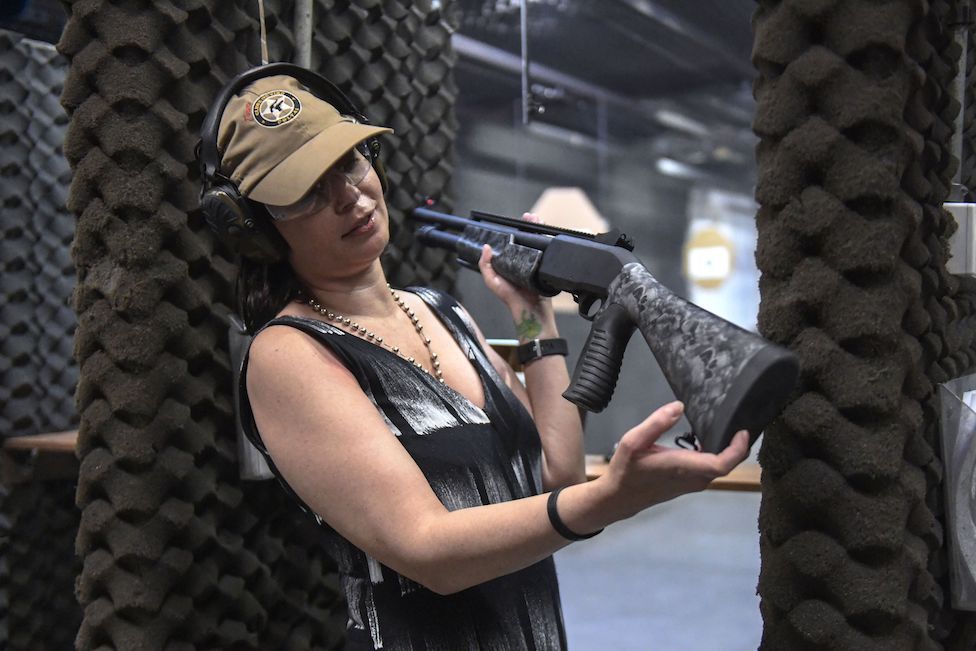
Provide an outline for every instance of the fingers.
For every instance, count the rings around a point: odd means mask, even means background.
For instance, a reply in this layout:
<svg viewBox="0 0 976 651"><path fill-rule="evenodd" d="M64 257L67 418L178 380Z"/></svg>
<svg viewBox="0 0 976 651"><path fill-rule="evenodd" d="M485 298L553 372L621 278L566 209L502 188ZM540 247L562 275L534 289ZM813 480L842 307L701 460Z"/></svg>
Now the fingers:
<svg viewBox="0 0 976 651"><path fill-rule="evenodd" d="M482 251L478 263L479 268L481 273L487 282L493 281L497 276L491 265L491 260L493 252L489 244L483 244Z"/></svg>
<svg viewBox="0 0 976 651"><path fill-rule="evenodd" d="M541 218L537 215L533 213L529 212L525 212L522 216L523 220L535 223L541 223Z"/></svg>
<svg viewBox="0 0 976 651"><path fill-rule="evenodd" d="M510 300L511 288L507 281L495 271L491 263L493 252L489 244L485 244L482 248L481 256L478 262L479 269L486 286L493 293L501 300L507 304Z"/></svg>
<svg viewBox="0 0 976 651"><path fill-rule="evenodd" d="M634 453L650 447L655 444L662 434L667 431L677 423L684 411L684 405L679 401L674 401L659 408L641 423L624 434L617 446L617 452L623 451L628 456Z"/></svg>
<svg viewBox="0 0 976 651"><path fill-rule="evenodd" d="M745 430L739 430L734 436L729 445L716 456L719 463L719 470L723 476L729 472L745 459L749 451L749 433Z"/></svg>

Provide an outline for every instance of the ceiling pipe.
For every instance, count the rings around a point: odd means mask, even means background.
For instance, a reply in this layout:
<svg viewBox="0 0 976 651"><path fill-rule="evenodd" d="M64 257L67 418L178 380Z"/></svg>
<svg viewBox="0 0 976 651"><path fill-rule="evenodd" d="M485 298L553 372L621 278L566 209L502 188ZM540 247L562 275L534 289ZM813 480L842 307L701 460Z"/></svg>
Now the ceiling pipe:
<svg viewBox="0 0 976 651"><path fill-rule="evenodd" d="M708 137L716 135L711 127L686 115L672 102L635 99L535 62L532 65L532 80L537 83L558 87L580 97L588 98L608 108L617 108L637 115L670 131L679 131L699 137ZM466 58L515 75L522 75L523 58L499 48L460 34L456 33L452 37L453 48L458 55Z"/></svg>
<svg viewBox="0 0 976 651"><path fill-rule="evenodd" d="M585 15L591 20L598 21L623 37L655 53L657 57L666 60L670 65L688 72L695 72L701 69L696 61L687 59L676 54L660 44L648 39L644 29L640 29L643 25L633 25L626 21L620 21L606 18L605 13L600 7L592 7L588 5L583 5L577 8L581 15Z"/></svg>
<svg viewBox="0 0 976 651"><path fill-rule="evenodd" d="M313 0L295 0L293 28L295 43L294 63L307 69L311 69L311 58L313 23Z"/></svg>
<svg viewBox="0 0 976 651"><path fill-rule="evenodd" d="M638 99L621 94L537 62L532 62L532 83L560 88L574 95L594 101L605 116L610 109L629 113L660 127L665 131L683 133L703 140L714 147L722 147L736 153L735 158L751 159L753 143L751 139L746 141L733 133L699 121L685 114L677 103L670 101ZM523 58L505 50L455 32L452 36L453 49L460 57L519 77L523 72ZM535 97L530 91L528 97ZM718 108L712 105L711 110Z"/></svg>
<svg viewBox="0 0 976 651"><path fill-rule="evenodd" d="M699 48L711 51L733 66L749 80L756 75L751 64L744 63L728 48L717 42L715 38L682 18L671 12L652 0L617 0L617 2L630 8L640 15L657 23L677 33L691 41Z"/></svg>
<svg viewBox="0 0 976 651"><path fill-rule="evenodd" d="M604 101L608 104L639 114L655 122L659 122L654 113L664 107L645 100L636 100L546 66L537 62L532 65L532 79L537 82L562 88L578 96ZM452 36L453 47L456 53L471 60L517 75L522 75L522 58L499 48L457 33Z"/></svg>
<svg viewBox="0 0 976 651"><path fill-rule="evenodd" d="M529 56L528 19L528 2L523 0L520 5L520 35L521 57L521 91L522 125L529 125L531 114L533 110L533 103L531 94L529 70L530 61Z"/></svg>
<svg viewBox="0 0 976 651"><path fill-rule="evenodd" d="M635 100L588 82L536 62L532 65L533 79L549 85L558 86L584 97L604 98L613 103L633 107ZM460 55L472 60L489 65L497 69L516 74L521 74L522 61L519 56L464 35L455 32L452 36L453 49Z"/></svg>

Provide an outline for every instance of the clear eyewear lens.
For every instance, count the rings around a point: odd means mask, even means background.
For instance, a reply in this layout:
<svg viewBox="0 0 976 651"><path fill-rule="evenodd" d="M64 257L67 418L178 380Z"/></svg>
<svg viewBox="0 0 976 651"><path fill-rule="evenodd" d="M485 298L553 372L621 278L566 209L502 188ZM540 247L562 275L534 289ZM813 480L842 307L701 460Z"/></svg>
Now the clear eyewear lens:
<svg viewBox="0 0 976 651"><path fill-rule="evenodd" d="M328 187L323 184L324 178L318 182L300 199L295 203L284 206L267 206L268 212L276 222L290 221L304 216L311 213L318 203L318 199L322 192L322 187Z"/></svg>
<svg viewBox="0 0 976 651"><path fill-rule="evenodd" d="M351 186L358 186L365 179L371 167L371 163L369 159L363 156L357 149L355 153L354 161L350 167L349 171L340 173Z"/></svg>
<svg viewBox="0 0 976 651"><path fill-rule="evenodd" d="M300 199L295 203L285 206L267 206L269 212L275 221L280 222L293 220L321 210L331 199L334 178L355 187L362 183L368 174L371 167L371 157L368 149L364 144L353 149L351 162L341 161L328 170L310 190Z"/></svg>

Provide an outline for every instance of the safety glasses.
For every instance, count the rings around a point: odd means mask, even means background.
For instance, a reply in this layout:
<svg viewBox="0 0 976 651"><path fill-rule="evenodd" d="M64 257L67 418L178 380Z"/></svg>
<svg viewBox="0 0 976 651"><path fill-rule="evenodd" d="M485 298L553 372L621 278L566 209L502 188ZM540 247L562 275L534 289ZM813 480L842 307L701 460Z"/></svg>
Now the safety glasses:
<svg viewBox="0 0 976 651"><path fill-rule="evenodd" d="M344 184L358 186L366 178L372 165L371 153L366 143L362 142L351 150L328 169L305 195L295 203L285 206L266 205L268 212L276 222L289 221L313 214L321 210L330 203L335 193L340 192Z"/></svg>

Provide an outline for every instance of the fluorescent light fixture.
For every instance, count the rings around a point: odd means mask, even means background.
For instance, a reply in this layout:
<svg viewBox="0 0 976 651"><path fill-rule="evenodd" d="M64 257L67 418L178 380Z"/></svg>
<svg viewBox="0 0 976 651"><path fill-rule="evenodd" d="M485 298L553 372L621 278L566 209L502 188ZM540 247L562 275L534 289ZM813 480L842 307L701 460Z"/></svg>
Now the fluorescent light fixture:
<svg viewBox="0 0 976 651"><path fill-rule="evenodd" d="M654 166L658 172L664 175L676 178L691 179L702 179L702 173L687 164L668 158L658 158Z"/></svg>
<svg viewBox="0 0 976 651"><path fill-rule="evenodd" d="M680 131L701 137L706 137L711 134L711 130L704 124L686 115L667 108L661 108L654 111L655 119L662 125Z"/></svg>

